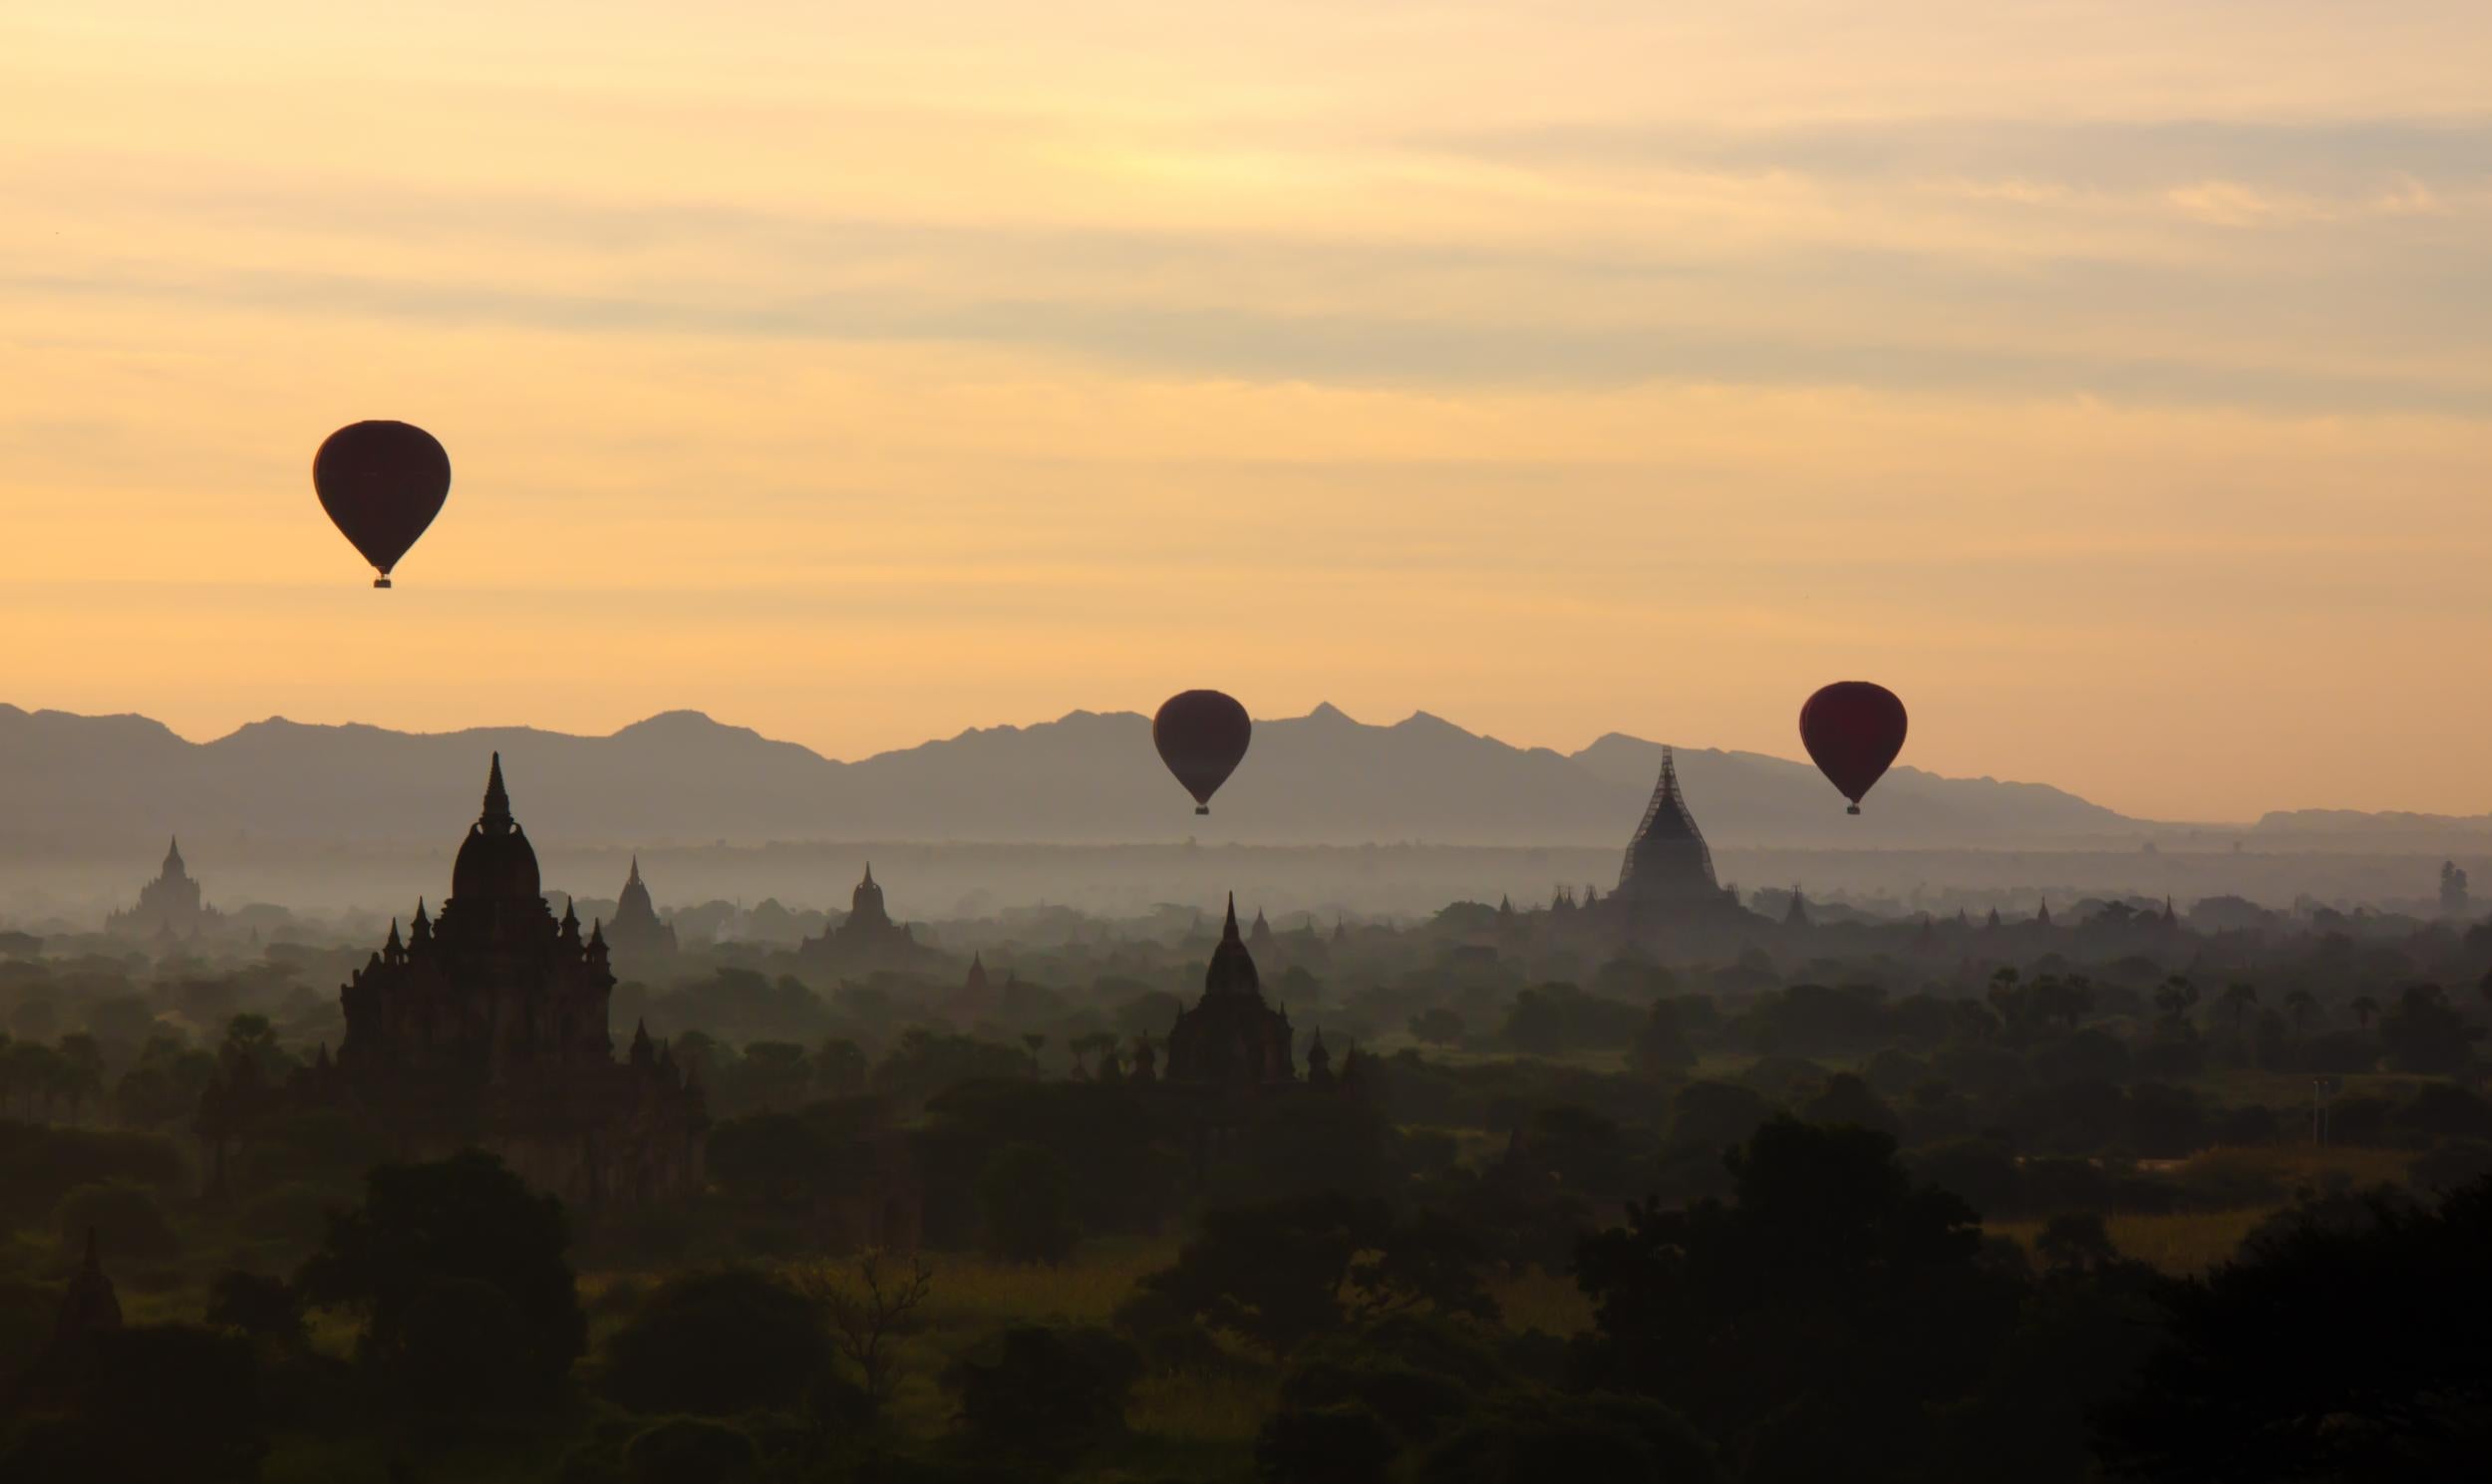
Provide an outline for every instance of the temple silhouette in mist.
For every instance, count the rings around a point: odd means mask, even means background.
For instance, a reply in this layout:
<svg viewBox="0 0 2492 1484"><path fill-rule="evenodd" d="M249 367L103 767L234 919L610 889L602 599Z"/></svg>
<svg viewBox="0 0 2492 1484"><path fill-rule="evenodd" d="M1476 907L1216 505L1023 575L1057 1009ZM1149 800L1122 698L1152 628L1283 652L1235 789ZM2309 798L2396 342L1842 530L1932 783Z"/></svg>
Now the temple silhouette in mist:
<svg viewBox="0 0 2492 1484"><path fill-rule="evenodd" d="M802 940L798 950L799 962L827 976L925 967L939 957L935 950L917 940L911 927L890 918L881 885L876 882L869 862L852 892L850 909L845 919L826 929L820 937Z"/></svg>
<svg viewBox="0 0 2492 1484"><path fill-rule="evenodd" d="M405 937L394 921L387 942L340 992L347 1033L334 1060L326 1052L286 1090L301 1104L353 1112L400 1154L429 1157L471 1144L495 1153L531 1183L587 1210L691 1194L702 1185L707 1119L704 1093L643 1027L618 1061L608 1024L611 947L599 923L585 930L568 906L558 921L543 900L536 854L514 815L495 753L480 812L456 855L451 894L435 917L421 901Z"/></svg>
<svg viewBox="0 0 2492 1484"><path fill-rule="evenodd" d="M157 877L144 886L134 907L109 914L104 931L115 936L189 941L214 934L223 926L223 915L204 903L201 884L189 875L176 838L171 841Z"/></svg>

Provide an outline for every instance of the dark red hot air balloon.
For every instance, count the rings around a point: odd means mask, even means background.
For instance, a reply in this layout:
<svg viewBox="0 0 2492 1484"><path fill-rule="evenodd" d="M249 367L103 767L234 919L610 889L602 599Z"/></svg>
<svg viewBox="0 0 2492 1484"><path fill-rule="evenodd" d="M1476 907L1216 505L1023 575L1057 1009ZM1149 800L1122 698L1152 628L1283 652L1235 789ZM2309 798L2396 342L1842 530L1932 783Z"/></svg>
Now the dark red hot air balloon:
<svg viewBox="0 0 2492 1484"><path fill-rule="evenodd" d="M366 421L336 431L321 445L313 462L313 479L322 506L343 534L380 573L373 586L391 588L390 572L432 522L445 503L451 480L450 460L442 445L422 429L395 421Z"/></svg>
<svg viewBox="0 0 2492 1484"><path fill-rule="evenodd" d="M1820 771L1851 801L1847 812L1858 815L1860 799L1890 767L1906 740L1908 721L1904 703L1886 688L1869 682L1847 681L1824 686L1804 703L1798 723L1805 747Z"/></svg>
<svg viewBox="0 0 2492 1484"><path fill-rule="evenodd" d="M1197 802L1196 814L1209 814L1208 799L1226 781L1247 751L1252 729L1246 710L1233 698L1214 690L1192 690L1175 695L1162 705L1152 723L1153 742L1164 763Z"/></svg>

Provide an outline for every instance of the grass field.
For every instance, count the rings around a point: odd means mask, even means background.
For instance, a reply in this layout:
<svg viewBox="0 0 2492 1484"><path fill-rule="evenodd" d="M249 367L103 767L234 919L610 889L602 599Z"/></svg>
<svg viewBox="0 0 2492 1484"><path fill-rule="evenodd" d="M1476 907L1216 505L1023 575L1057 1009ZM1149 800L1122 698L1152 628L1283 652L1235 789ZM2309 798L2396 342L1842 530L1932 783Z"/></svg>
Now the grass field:
<svg viewBox="0 0 2492 1484"><path fill-rule="evenodd" d="M2272 1213L2265 1209L2158 1215L2119 1215L2106 1218L2105 1226L2115 1246L2125 1256L2146 1263L2174 1277L2197 1275L2231 1258L2245 1236ZM1988 1231L2015 1238L2029 1250L2044 1226L2043 1222L1989 1223Z"/></svg>

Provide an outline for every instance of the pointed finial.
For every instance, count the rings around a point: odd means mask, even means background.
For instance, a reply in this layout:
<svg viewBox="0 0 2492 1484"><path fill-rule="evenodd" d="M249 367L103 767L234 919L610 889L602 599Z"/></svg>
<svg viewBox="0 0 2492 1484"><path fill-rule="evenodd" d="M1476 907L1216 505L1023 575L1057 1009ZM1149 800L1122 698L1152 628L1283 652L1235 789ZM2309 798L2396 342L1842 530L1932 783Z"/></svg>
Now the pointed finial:
<svg viewBox="0 0 2492 1484"><path fill-rule="evenodd" d="M635 851L631 859L630 867L627 879L627 886L642 884Z"/></svg>
<svg viewBox="0 0 2492 1484"><path fill-rule="evenodd" d="M871 869L870 860L864 865L862 884L869 887L874 884Z"/></svg>
<svg viewBox="0 0 2492 1484"><path fill-rule="evenodd" d="M579 924L576 916L574 899L566 894L566 908L560 923L567 933L576 933Z"/></svg>
<svg viewBox="0 0 2492 1484"><path fill-rule="evenodd" d="M1240 936L1233 891L1228 894L1228 900L1223 935L1223 942L1238 942Z"/></svg>
<svg viewBox="0 0 2492 1484"><path fill-rule="evenodd" d="M602 950L606 946L602 934L602 918L593 919L588 944L592 950Z"/></svg>
<svg viewBox="0 0 2492 1484"><path fill-rule="evenodd" d="M506 832L512 821L509 799L505 785L498 750L492 752L487 785L483 800L482 821L499 832Z"/></svg>
<svg viewBox="0 0 2492 1484"><path fill-rule="evenodd" d="M395 953L403 947L398 919L394 917L392 921L386 947L389 952Z"/></svg>

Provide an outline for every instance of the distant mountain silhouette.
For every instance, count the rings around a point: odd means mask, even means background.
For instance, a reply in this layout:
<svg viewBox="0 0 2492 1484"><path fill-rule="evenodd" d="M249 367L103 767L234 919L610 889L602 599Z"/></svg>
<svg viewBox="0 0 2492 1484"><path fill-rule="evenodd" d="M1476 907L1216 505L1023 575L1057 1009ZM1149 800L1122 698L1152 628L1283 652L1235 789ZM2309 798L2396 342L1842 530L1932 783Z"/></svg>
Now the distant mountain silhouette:
<svg viewBox="0 0 2492 1484"><path fill-rule="evenodd" d="M599 739L511 727L429 735L270 720L197 744L141 716L85 717L0 706L0 843L16 849L188 834L455 846L493 749L503 753L519 815L537 839L638 843L841 839L1063 842L1225 840L1259 843L1624 845L1659 770L1660 744L1613 734L1576 754L1511 746L1423 713L1390 726L1361 725L1328 704L1301 718L1257 721L1252 752L1203 821L1156 761L1142 715L1076 712L1040 726L988 728L847 763L689 712L668 712ZM1807 763L1755 753L1680 748L1680 770L1701 824L1718 845L1907 847L2035 845L2136 831L2141 824L2046 785L1943 778L1905 766L1884 780L1857 819Z"/></svg>

